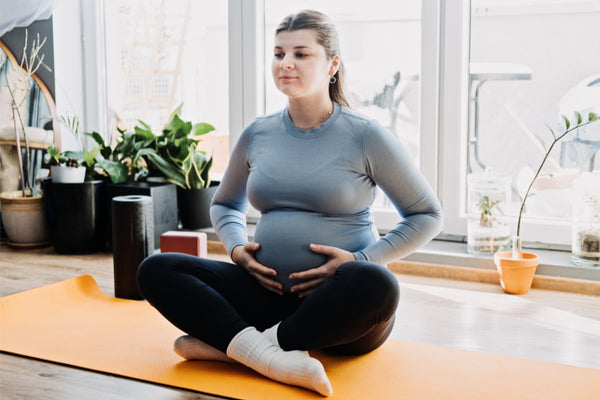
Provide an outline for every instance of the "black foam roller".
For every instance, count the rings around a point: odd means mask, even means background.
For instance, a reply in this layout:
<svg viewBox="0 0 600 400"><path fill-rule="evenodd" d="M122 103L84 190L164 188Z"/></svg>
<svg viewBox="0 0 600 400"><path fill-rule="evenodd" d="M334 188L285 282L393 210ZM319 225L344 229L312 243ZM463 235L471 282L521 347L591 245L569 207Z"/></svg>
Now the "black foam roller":
<svg viewBox="0 0 600 400"><path fill-rule="evenodd" d="M117 196L112 199L112 239L114 270L115 296L120 298L133 299L143 299L137 285L137 273L140 263L154 252L154 227L152 198L148 196L130 195L128 196Z"/></svg>

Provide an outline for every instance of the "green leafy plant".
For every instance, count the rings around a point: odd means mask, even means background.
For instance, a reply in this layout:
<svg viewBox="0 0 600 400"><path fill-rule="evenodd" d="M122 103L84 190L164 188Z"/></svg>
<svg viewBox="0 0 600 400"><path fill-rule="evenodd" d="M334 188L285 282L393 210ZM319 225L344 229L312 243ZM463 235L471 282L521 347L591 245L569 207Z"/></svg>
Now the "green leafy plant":
<svg viewBox="0 0 600 400"><path fill-rule="evenodd" d="M59 149L54 146L49 146L47 152L44 156L44 162L52 166L61 166L73 167L86 166L86 171L85 180L91 180L97 178L99 174L96 170L96 158L101 148L98 146L86 151L79 132L79 120L77 116L59 116L58 121L66 126L75 138L80 150L76 151L66 151L59 153ZM90 132L83 135L91 136Z"/></svg>
<svg viewBox="0 0 600 400"><path fill-rule="evenodd" d="M100 155L97 163L110 178L113 183L122 183L128 181L144 181L148 176L161 175L168 181L186 189L210 187L209 171L212 165L212 156L208 157L205 152L198 148L199 137L213 130L213 126L206 123L193 124L189 121L183 121L180 117L181 105L171 114L160 135L155 135L149 125L140 120L132 132L119 129L120 137L114 149L107 146L101 136L94 132L89 135L98 143Z"/></svg>
<svg viewBox="0 0 600 400"><path fill-rule="evenodd" d="M44 156L44 162L53 166L58 166L63 165L67 167L79 167L79 162L77 158L77 154L73 152L66 152L60 153L57 147L52 145L48 147L47 152Z"/></svg>
<svg viewBox="0 0 600 400"><path fill-rule="evenodd" d="M197 189L209 187L211 183L209 173L213 160L212 156L208 157L206 153L197 147L201 140L199 137L214 130L213 126L204 122L193 124L189 121L183 121L180 117L181 105L171 114L170 120L165 125L161 136L157 138L155 152L148 152L146 156L152 166L158 170L168 181L186 189ZM147 125L143 123L146 134L151 133Z"/></svg>
<svg viewBox="0 0 600 400"><path fill-rule="evenodd" d="M483 227L491 227L494 225L495 219L493 216L493 208L501 202L498 200L494 201L490 200L489 196L485 195L482 196L477 204L480 214L480 225Z"/></svg>
<svg viewBox="0 0 600 400"><path fill-rule="evenodd" d="M110 179L112 183L123 183L128 180L130 168L124 157L114 149L107 145L101 135L97 132L84 133L93 139L98 145L96 155L91 159L89 161L100 168ZM118 130L123 136L124 131ZM137 175L133 173L134 179Z"/></svg>
<svg viewBox="0 0 600 400"><path fill-rule="evenodd" d="M575 112L575 122L573 126L571 122L566 116L562 116L565 126L563 133L558 134L550 127L548 127L553 137L553 141L548 148L544 157L523 198L521 205L517 224L516 237L520 238L520 232L522 216L526 202L532 187L540 173L551 152L555 145L569 133L575 130L596 122L597 122L599 118L598 115L592 112L588 113L588 119L584 123L582 115L578 112ZM517 256L521 258L520 242L517 249L513 249L513 257Z"/></svg>

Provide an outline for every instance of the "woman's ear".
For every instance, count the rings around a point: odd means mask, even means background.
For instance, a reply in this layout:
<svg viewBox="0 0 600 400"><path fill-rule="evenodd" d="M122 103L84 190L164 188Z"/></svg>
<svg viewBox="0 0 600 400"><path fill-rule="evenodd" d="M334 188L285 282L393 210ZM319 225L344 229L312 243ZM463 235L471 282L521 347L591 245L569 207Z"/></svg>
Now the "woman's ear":
<svg viewBox="0 0 600 400"><path fill-rule="evenodd" d="M340 63L340 57L337 55L335 55L332 59L329 72L329 75L332 76L338 71Z"/></svg>

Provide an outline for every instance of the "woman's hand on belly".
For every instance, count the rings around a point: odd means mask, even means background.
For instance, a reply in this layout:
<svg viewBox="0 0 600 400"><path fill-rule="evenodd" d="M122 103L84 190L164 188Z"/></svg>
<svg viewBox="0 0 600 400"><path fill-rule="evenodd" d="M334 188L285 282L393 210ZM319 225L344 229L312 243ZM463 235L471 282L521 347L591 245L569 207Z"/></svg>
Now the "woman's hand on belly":
<svg viewBox="0 0 600 400"><path fill-rule="evenodd" d="M334 275L339 266L348 261L355 261L354 255L347 251L336 247L323 245L311 244L310 248L313 252L325 255L329 258L326 263L318 267L295 273L290 274L290 279L301 279L305 281L292 287L291 290L292 293L298 293L299 297L304 297L310 295L320 285Z"/></svg>
<svg viewBox="0 0 600 400"><path fill-rule="evenodd" d="M255 257L255 253L260 247L260 243L249 242L242 246L236 246L232 252L232 260L249 274L257 280L259 284L268 290L281 295L283 294L283 285L280 283L270 278L270 276L274 276L278 273L273 269L269 268L258 262Z"/></svg>

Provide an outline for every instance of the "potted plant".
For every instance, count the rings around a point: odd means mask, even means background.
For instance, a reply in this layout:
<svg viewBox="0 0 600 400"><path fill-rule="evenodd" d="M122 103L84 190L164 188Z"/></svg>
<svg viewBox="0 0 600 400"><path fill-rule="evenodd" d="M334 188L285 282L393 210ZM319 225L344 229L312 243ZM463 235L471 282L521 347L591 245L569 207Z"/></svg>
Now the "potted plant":
<svg viewBox="0 0 600 400"><path fill-rule="evenodd" d="M65 254L97 252L104 249L105 241L106 222L104 200L104 182L97 168L96 158L100 150L100 145L86 152L78 131L79 124L76 117L70 118L61 118L61 122L66 122L82 150L78 151L67 151L60 153L56 147L50 146L44 158L45 162L51 166L51 176L42 182L42 186L44 193L44 203L50 236L56 252Z"/></svg>
<svg viewBox="0 0 600 400"><path fill-rule="evenodd" d="M101 148L97 146L89 151L85 151L85 147L81 140L81 136L79 132L79 119L75 116L61 116L59 119L74 136L79 147L79 151L68 151L60 152L56 146L49 146L47 152L44 156L44 162L50 166L50 175L54 183L80 183L87 179L92 179L96 174L94 170L96 162L95 158Z"/></svg>
<svg viewBox="0 0 600 400"><path fill-rule="evenodd" d="M80 164L78 160L74 156L73 152L66 152L60 153L57 147L52 145L48 147L47 152L44 156L44 162L50 165L50 175L54 183L82 183L85 179L86 171L86 167Z"/></svg>
<svg viewBox="0 0 600 400"><path fill-rule="evenodd" d="M107 218L107 226L105 238L108 247L112 246L112 199L117 196L134 195L140 195L151 196L153 203L154 229L154 244L158 247L160 243L160 236L163 232L178 229L177 200L177 193L174 184L166 181L147 181L150 175L149 164L146 155L150 152L156 152L156 144L158 137L153 134L147 125L140 121L142 128L136 126L132 133L122 129L118 129L119 135L116 145L112 148L104 142L103 138L96 132L89 134L99 146L99 152L97 158L97 166L110 181L105 187L105 214Z"/></svg>
<svg viewBox="0 0 600 400"><path fill-rule="evenodd" d="M520 233L522 217L526 202L532 188L551 152L555 145L569 133L577 129L598 121L598 115L592 112L588 113L588 119L584 122L581 114L577 112L575 114L576 121L575 125L571 126L571 122L567 117L563 116L565 127L563 132L557 135L552 128L549 128L553 137L553 141L547 150L545 155L523 198L520 209L517 223L516 236L513 237L513 247L512 252L499 252L494 254L494 260L500 276L500 281L504 291L511 294L524 294L528 293L532 283L536 268L539 263L539 256L534 253L523 252L522 249Z"/></svg>
<svg viewBox="0 0 600 400"><path fill-rule="evenodd" d="M199 149L200 136L204 135L214 130L213 126L205 122L193 124L189 121L183 121L179 116L181 109L181 104L172 114L161 135L156 142L156 151L150 151L145 155L153 167L157 170L169 181L177 185L177 201L180 219L183 229L199 229L211 226L209 211L210 203L219 183L211 180L209 174L213 160L212 156L208 157L205 151Z"/></svg>
<svg viewBox="0 0 600 400"><path fill-rule="evenodd" d="M487 170L482 173L471 174L467 177L468 187L468 203L469 211L467 245L467 249L470 254L485 255L491 255L499 251L508 250L510 246L510 231L504 211L507 207L510 199L510 177Z"/></svg>
<svg viewBox="0 0 600 400"><path fill-rule="evenodd" d="M572 244L572 262L579 265L596 266L600 266L600 171L582 173L580 178L575 181L573 185L574 194L573 211Z"/></svg>
<svg viewBox="0 0 600 400"><path fill-rule="evenodd" d="M21 190L17 191L0 193L0 203L2 210L2 223L8 237L8 244L15 247L34 247L48 244L48 237L42 200L42 192L38 190L33 191L30 179L26 179L21 152L21 132L24 139L27 157L25 161L29 166L29 143L23 118L19 108L30 92L34 74L43 63L43 55L40 56L40 52L45 43L46 39L42 41L38 35L31 45L31 50L27 54L28 41L27 30L25 36L25 44L19 70L18 77L13 81L7 81L6 85L9 95L11 114L16 142Z"/></svg>

